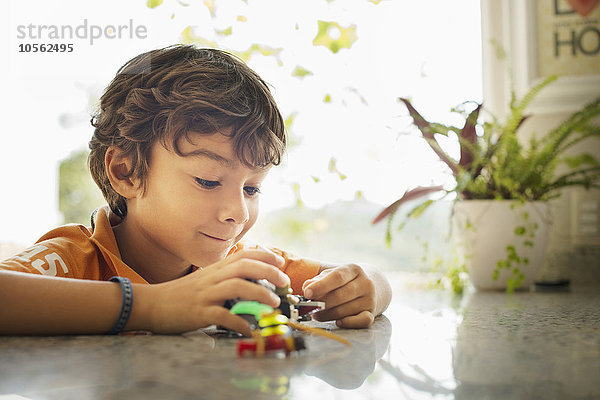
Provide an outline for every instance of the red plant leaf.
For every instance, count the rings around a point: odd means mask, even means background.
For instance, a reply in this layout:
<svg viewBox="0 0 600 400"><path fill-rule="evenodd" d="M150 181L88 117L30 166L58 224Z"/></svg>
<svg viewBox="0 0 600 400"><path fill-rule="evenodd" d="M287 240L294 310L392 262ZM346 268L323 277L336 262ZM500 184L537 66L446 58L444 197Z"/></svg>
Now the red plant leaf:
<svg viewBox="0 0 600 400"><path fill-rule="evenodd" d="M402 197L391 204L382 211L376 216L372 222L372 224L376 224L398 209L401 205L407 202L427 195L433 193L443 190L443 186L423 187L420 186L405 192Z"/></svg>
<svg viewBox="0 0 600 400"><path fill-rule="evenodd" d="M414 124L418 127L425 139L432 149L441 160L446 163L451 170L454 176L458 176L458 168L455 162L442 150L430 129L430 123L426 120L421 115L412 105L408 99L402 98L398 98L404 103L413 119Z"/></svg>
<svg viewBox="0 0 600 400"><path fill-rule="evenodd" d="M459 165L465 169L469 169L474 159L473 151L476 146L476 141L477 137L475 129L480 110L482 106L480 103L469 115L466 120L463 129L461 129L460 138L471 146L466 146L461 141L460 150L460 158Z"/></svg>

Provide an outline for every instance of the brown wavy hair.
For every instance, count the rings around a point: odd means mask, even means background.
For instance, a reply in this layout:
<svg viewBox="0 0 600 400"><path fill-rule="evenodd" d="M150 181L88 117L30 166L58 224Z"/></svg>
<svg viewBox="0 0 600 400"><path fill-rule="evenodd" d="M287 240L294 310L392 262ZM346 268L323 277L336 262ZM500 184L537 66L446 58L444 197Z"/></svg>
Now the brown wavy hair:
<svg viewBox="0 0 600 400"><path fill-rule="evenodd" d="M127 213L126 200L113 189L106 174L105 155L108 148L114 146L122 151L124 156L131 157L132 166L127 176L139 179L145 191L151 147L158 141L168 149L170 143L178 155L183 156L177 145L178 140L184 137L189 140L189 131L209 134L229 132L238 158L245 165L251 167L263 167L279 164L286 146L285 125L282 117L266 83L242 61L230 54L217 49L202 49L189 45L177 45L140 54L122 66L101 97L99 109L91 119L91 123L95 130L89 145L91 151L88 162L92 177L101 190L112 211L121 217L125 217Z"/></svg>

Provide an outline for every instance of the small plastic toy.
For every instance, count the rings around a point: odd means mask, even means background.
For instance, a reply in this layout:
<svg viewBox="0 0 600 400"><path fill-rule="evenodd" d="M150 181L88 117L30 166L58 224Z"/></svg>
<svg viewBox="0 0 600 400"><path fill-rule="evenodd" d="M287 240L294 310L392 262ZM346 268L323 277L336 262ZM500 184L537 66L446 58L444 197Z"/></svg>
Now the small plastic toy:
<svg viewBox="0 0 600 400"><path fill-rule="evenodd" d="M266 351L283 351L287 357L293 352L305 349L305 343L303 338L299 335L288 325L289 321L287 317L282 314L274 312L265 315L257 321L258 325L258 329L253 329L253 339L242 339L237 342L237 350L238 356L243 356L245 352L249 351L254 353L258 357L263 357Z"/></svg>
<svg viewBox="0 0 600 400"><path fill-rule="evenodd" d="M281 313L293 322L306 321L310 320L311 315L325 308L325 303L320 301L309 300L301 296L292 294L292 289L288 286L271 289L280 297L281 303L279 307ZM266 285L271 283L265 281Z"/></svg>
<svg viewBox="0 0 600 400"><path fill-rule="evenodd" d="M248 352L252 353L257 357L262 357L268 352L282 352L287 356L293 353L306 348L304 338L296 331L306 331L330 338L350 346L350 342L339 336L325 330L299 324L298 321L307 321L313 313L325 308L325 302L308 300L301 296L293 295L290 287L276 288L267 281L257 283L271 289L280 297L281 301L279 309L275 310L270 306L253 301L235 300L228 300L225 305L233 313L245 319L252 330L252 339L240 339L237 344L237 350L238 356L243 356Z"/></svg>
<svg viewBox="0 0 600 400"><path fill-rule="evenodd" d="M350 346L350 342L339 336L325 330L314 327L310 327L293 322L278 310L274 310L270 307L260 303L252 302L240 301L232 308L231 312L241 316L248 321L252 330L252 339L240 339L237 344L237 350L238 356L242 356L247 352L254 353L256 357L262 357L268 352L283 351L287 357L292 353L306 348L304 339L295 331L306 331L330 338Z"/></svg>
<svg viewBox="0 0 600 400"><path fill-rule="evenodd" d="M279 310L284 315L293 322L306 321L310 320L311 315L325 308L325 302L319 301L309 300L302 296L292 294L292 289L288 286L277 288L269 282L265 280L258 280L253 282L266 288L274 292L281 299ZM242 301L241 299L230 299L225 302L224 307L231 310L238 303ZM256 312L234 312L237 314L252 314L259 319ZM250 304L245 304L244 307L250 307ZM252 322L247 319L250 324Z"/></svg>

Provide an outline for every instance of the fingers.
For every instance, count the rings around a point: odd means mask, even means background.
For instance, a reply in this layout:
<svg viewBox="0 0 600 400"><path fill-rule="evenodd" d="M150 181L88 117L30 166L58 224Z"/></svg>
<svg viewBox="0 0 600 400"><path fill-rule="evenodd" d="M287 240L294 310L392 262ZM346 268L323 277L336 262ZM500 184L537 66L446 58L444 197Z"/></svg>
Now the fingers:
<svg viewBox="0 0 600 400"><path fill-rule="evenodd" d="M224 280L235 278L244 278L256 280L265 279L269 281L279 288L290 284L289 277L279 270L284 266L284 259L280 256L270 251L258 249L252 249L250 250L244 250L227 257L223 260L208 267L203 270L203 276L208 278L212 284L216 284Z"/></svg>
<svg viewBox="0 0 600 400"><path fill-rule="evenodd" d="M357 265L348 265L341 267L326 269L314 278L307 280L303 286L303 290L305 297L312 299L319 299L326 295L326 294L346 285L357 277L362 271Z"/></svg>
<svg viewBox="0 0 600 400"><path fill-rule="evenodd" d="M318 297L318 299L324 301L329 309L333 308L364 296L369 296L375 292L371 290L371 282L365 280L355 279L342 286L337 288L327 293L323 296Z"/></svg>
<svg viewBox="0 0 600 400"><path fill-rule="evenodd" d="M336 321L336 325L341 328L348 328L353 329L368 328L372 325L374 321L374 317L372 313L368 311L363 311L356 315L348 316Z"/></svg>
<svg viewBox="0 0 600 400"><path fill-rule="evenodd" d="M313 316L316 320L323 321L340 320L345 318L345 317L357 315L367 310L371 314L373 314L374 306L374 302L372 298L368 296L363 296L340 305L330 308L326 301L327 308L314 314Z"/></svg>
<svg viewBox="0 0 600 400"><path fill-rule="evenodd" d="M221 307L213 306L207 310L207 315L214 321L219 321L218 325L222 326L230 330L238 332L246 336L251 336L251 330L247 322L242 318L236 315L230 313L228 310Z"/></svg>
<svg viewBox="0 0 600 400"><path fill-rule="evenodd" d="M240 278L244 278L256 280L265 279L272 283L279 288L290 284L289 277L277 268L272 265L252 259L244 259L236 260L214 272L213 279L213 283L216 284L229 279Z"/></svg>
<svg viewBox="0 0 600 400"><path fill-rule="evenodd" d="M282 257L269 250L262 248L255 248L253 249L248 249L237 252L227 257L219 263L214 264L216 265L221 264L227 264L228 262L232 262L243 259L248 259L253 260L260 261L264 263L272 265L278 268L283 268L285 261Z"/></svg>
<svg viewBox="0 0 600 400"><path fill-rule="evenodd" d="M275 293L264 287L240 278L234 278L225 280L215 285L205 294L206 300L211 304L219 305L228 299L241 298L246 300L255 301L274 307L278 307L280 303L280 299Z"/></svg>
<svg viewBox="0 0 600 400"><path fill-rule="evenodd" d="M375 308L375 285L373 281L366 276L361 269L358 273L352 268L346 268L339 271L343 274L338 274L336 270L332 270L328 274L322 273L323 277L319 277L313 278L313 282L309 282L304 291L306 297L320 300L324 301L329 309L331 309L359 298L364 297L368 299L368 306ZM345 281L354 275L354 280ZM374 310L369 307L369 312ZM309 297L308 294L313 295Z"/></svg>
<svg viewBox="0 0 600 400"><path fill-rule="evenodd" d="M375 284L359 266L351 264L324 270L321 274L311 279L307 280L303 286L304 295L308 298L321 300L326 303L326 309L318 312L313 316L316 320L323 321L336 320L339 327L354 328L365 328L372 325L376 306L376 295Z"/></svg>

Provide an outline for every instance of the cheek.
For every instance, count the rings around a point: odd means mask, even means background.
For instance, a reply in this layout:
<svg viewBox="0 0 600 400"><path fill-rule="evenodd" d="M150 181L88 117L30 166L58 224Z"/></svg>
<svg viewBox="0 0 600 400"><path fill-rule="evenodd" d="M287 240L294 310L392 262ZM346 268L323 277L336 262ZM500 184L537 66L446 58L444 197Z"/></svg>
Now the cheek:
<svg viewBox="0 0 600 400"><path fill-rule="evenodd" d="M254 225L258 218L259 214L259 200L257 197L256 199L252 199L248 202L247 207L248 207L249 219L247 225L246 223L247 229L249 229Z"/></svg>
<svg viewBox="0 0 600 400"><path fill-rule="evenodd" d="M248 222L244 225L244 228L240 235L236 239L238 242L248 231L254 225L258 218L259 212L259 204L258 199L253 199L247 203L247 207L249 216Z"/></svg>

